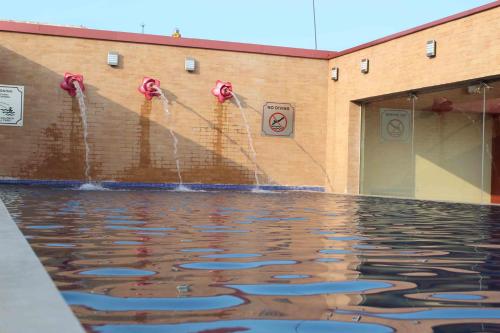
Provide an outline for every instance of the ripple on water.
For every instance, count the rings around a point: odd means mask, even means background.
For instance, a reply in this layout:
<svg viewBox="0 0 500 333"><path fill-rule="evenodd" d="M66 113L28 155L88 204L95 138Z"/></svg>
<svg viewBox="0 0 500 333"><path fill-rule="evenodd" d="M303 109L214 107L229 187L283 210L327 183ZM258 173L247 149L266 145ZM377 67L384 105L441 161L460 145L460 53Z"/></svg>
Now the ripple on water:
<svg viewBox="0 0 500 333"><path fill-rule="evenodd" d="M253 224L253 222L251 221L235 221L232 223L246 225Z"/></svg>
<svg viewBox="0 0 500 333"><path fill-rule="evenodd" d="M460 308L437 308L426 310L410 312L386 313L362 312L340 310L336 310L336 312L342 314L370 316L380 318L400 320L430 320L435 319L439 320L464 319L496 319L500 318L500 309L492 308Z"/></svg>
<svg viewBox="0 0 500 333"><path fill-rule="evenodd" d="M203 229L199 231L203 233L249 233L250 231L251 230L235 229Z"/></svg>
<svg viewBox="0 0 500 333"><path fill-rule="evenodd" d="M326 231L318 230L314 230L310 232L312 233L310 234L325 235L336 234L336 232L334 231Z"/></svg>
<svg viewBox="0 0 500 333"><path fill-rule="evenodd" d="M54 247L69 248L77 246L75 244L67 243L46 243L48 244L44 244L48 247Z"/></svg>
<svg viewBox="0 0 500 333"><path fill-rule="evenodd" d="M25 228L30 229L40 230L49 229L61 229L65 227L61 225L34 225L32 226L28 226Z"/></svg>
<svg viewBox="0 0 500 333"><path fill-rule="evenodd" d="M480 323L466 323L448 324L434 325L432 328L434 333L440 333L461 332L487 333L500 332L500 324L496 323L486 323L482 322Z"/></svg>
<svg viewBox="0 0 500 333"><path fill-rule="evenodd" d="M311 277L311 275L299 274L291 274L287 275L277 275L273 276L273 278L280 279L300 279L307 278Z"/></svg>
<svg viewBox="0 0 500 333"><path fill-rule="evenodd" d="M323 254L349 254L353 253L353 251L340 249L326 249L318 251Z"/></svg>
<svg viewBox="0 0 500 333"><path fill-rule="evenodd" d="M251 319L247 320L219 321L175 324L143 325L115 325L93 326L93 330L100 333L130 333L134 332L151 333L155 333L174 332L179 333L212 332L238 332L269 333L267 332L280 333L292 332L301 333L327 333L338 332L361 333L390 333L395 331L391 328L380 324L346 322L319 320L267 320Z"/></svg>
<svg viewBox="0 0 500 333"><path fill-rule="evenodd" d="M224 251L222 249L210 248L189 248L187 249L182 249L181 252L198 253L216 252L220 252Z"/></svg>
<svg viewBox="0 0 500 333"><path fill-rule="evenodd" d="M237 306L243 304L244 300L235 296L229 295L224 295L204 297L147 298L139 298L117 297L100 294L94 294L83 292L65 291L61 293L69 305L74 305L83 306L100 311L195 311L221 309Z"/></svg>
<svg viewBox="0 0 500 333"><path fill-rule="evenodd" d="M136 220L120 219L106 219L105 223L116 224L135 225L145 224L147 222L143 221Z"/></svg>
<svg viewBox="0 0 500 333"><path fill-rule="evenodd" d="M138 231L137 234L140 235L158 236L165 236L169 234L163 232L147 231Z"/></svg>
<svg viewBox="0 0 500 333"><path fill-rule="evenodd" d="M79 272L80 275L108 276L117 277L129 277L144 276L148 276L156 274L156 272L147 270L134 269L130 268L120 268L102 268L90 270L87 270Z"/></svg>
<svg viewBox="0 0 500 333"><path fill-rule="evenodd" d="M388 249L388 247L377 246L366 244L356 244L352 246L352 247L356 249L367 250L385 249Z"/></svg>
<svg viewBox="0 0 500 333"><path fill-rule="evenodd" d="M190 269L211 270L238 270L249 269L267 266L276 265L292 265L297 263L297 261L287 260L275 260L271 261L264 261L242 262L196 262L178 265L181 267Z"/></svg>
<svg viewBox="0 0 500 333"><path fill-rule="evenodd" d="M416 277L432 277L437 276L437 274L432 272L420 271L422 272L411 272L403 273L399 273L397 274L403 276Z"/></svg>
<svg viewBox="0 0 500 333"><path fill-rule="evenodd" d="M262 221L273 221L277 222L284 221L305 221L308 219L304 217L255 217L255 220Z"/></svg>
<svg viewBox="0 0 500 333"><path fill-rule="evenodd" d="M140 245L144 244L143 242L135 241L117 241L113 242L113 244L120 245Z"/></svg>
<svg viewBox="0 0 500 333"><path fill-rule="evenodd" d="M319 262L338 262L342 261L341 259L333 258L319 258L314 261Z"/></svg>
<svg viewBox="0 0 500 333"><path fill-rule="evenodd" d="M316 283L300 284L252 284L230 285L225 285L228 287L239 290L247 294L254 295L283 296L299 296L314 295L333 294L344 293L365 292L376 289L383 289L392 287L393 285L388 282L360 280L353 280L351 281L323 282Z"/></svg>
<svg viewBox="0 0 500 333"><path fill-rule="evenodd" d="M361 240L367 240L367 238L366 237L354 236L336 236L332 237L327 237L328 240L340 241L344 241Z"/></svg>
<svg viewBox="0 0 500 333"><path fill-rule="evenodd" d="M431 298L438 299L450 300L454 300L461 301L461 300L465 301L469 301L480 300L485 299L485 297L480 295L469 294L449 293L438 293L440 294L435 294L431 295Z"/></svg>
<svg viewBox="0 0 500 333"><path fill-rule="evenodd" d="M261 254L251 253L229 253L227 254L215 254L200 256L202 258L223 259L224 258L250 258L263 256Z"/></svg>
<svg viewBox="0 0 500 333"><path fill-rule="evenodd" d="M107 229L116 230L122 230L141 231L171 231L176 230L175 228L163 227L135 227L116 225L109 225L104 227Z"/></svg>

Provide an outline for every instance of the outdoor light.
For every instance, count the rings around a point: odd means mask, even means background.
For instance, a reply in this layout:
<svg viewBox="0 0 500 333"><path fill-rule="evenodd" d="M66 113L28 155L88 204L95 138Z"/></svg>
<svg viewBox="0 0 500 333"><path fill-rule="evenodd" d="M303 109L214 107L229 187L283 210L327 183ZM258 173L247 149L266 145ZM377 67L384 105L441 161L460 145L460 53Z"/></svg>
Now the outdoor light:
<svg viewBox="0 0 500 333"><path fill-rule="evenodd" d="M362 59L361 62L360 66L361 72L365 74L369 72L369 60L367 59Z"/></svg>
<svg viewBox="0 0 500 333"><path fill-rule="evenodd" d="M116 52L110 51L112 52L108 52L107 63L108 65L113 66L118 66L119 64L119 54Z"/></svg>
<svg viewBox="0 0 500 333"><path fill-rule="evenodd" d="M428 40L426 44L426 53L427 57L432 58L436 56L436 41L434 40Z"/></svg>
<svg viewBox="0 0 500 333"><path fill-rule="evenodd" d="M484 82L480 82L480 83L472 85L469 85L467 88L467 92L470 94L481 94L483 93L483 89L487 90L492 88L491 86Z"/></svg>
<svg viewBox="0 0 500 333"><path fill-rule="evenodd" d="M337 67L333 67L331 70L331 79L335 81L337 81L339 76L339 68Z"/></svg>
<svg viewBox="0 0 500 333"><path fill-rule="evenodd" d="M467 87L467 92L470 94L477 94L481 93L481 85L479 84L474 84L476 85L471 85Z"/></svg>
<svg viewBox="0 0 500 333"><path fill-rule="evenodd" d="M192 58L186 58L185 61L185 70L189 72L194 72L196 69L196 60Z"/></svg>

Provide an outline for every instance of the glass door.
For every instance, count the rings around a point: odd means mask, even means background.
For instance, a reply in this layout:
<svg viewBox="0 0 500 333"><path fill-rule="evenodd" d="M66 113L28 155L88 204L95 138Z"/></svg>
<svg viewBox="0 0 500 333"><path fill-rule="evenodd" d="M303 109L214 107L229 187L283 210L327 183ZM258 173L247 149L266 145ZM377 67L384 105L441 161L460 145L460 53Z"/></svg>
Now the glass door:
<svg viewBox="0 0 500 333"><path fill-rule="evenodd" d="M363 136L362 145L360 190L362 194L401 197L414 197L414 181L413 106L414 102L413 98L399 97L365 104L362 111Z"/></svg>

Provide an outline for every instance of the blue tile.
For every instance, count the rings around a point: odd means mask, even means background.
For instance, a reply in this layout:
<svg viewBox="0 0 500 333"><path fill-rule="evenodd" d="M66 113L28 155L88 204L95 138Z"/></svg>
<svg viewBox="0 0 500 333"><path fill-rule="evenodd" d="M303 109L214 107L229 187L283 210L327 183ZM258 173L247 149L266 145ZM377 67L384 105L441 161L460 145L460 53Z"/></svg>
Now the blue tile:
<svg viewBox="0 0 500 333"><path fill-rule="evenodd" d="M0 179L0 184L5 185L47 186L61 188L76 188L84 184L84 181L74 180L47 180L25 179ZM121 182L105 181L98 183L103 187L111 189L161 189L172 190L178 187L178 183L150 183L128 182ZM255 185L243 184L184 184L185 186L194 190L215 190L244 191L251 191L255 189ZM261 185L259 188L263 190L274 191L306 191L323 192L325 191L324 187L316 186L295 186L273 185Z"/></svg>

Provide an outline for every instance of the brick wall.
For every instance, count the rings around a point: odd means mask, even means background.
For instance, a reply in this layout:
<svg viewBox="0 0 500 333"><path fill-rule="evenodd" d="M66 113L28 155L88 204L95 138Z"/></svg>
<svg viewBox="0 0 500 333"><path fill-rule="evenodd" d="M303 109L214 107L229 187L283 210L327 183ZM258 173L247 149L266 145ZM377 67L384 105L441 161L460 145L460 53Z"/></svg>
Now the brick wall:
<svg viewBox="0 0 500 333"><path fill-rule="evenodd" d="M28 34L0 31L0 84L25 85L25 115L23 127L0 126L0 176L29 179L84 179L85 154L81 119L77 102L58 86L65 72L82 73L85 78L88 111L91 179L146 182L178 182L172 141L168 128L172 128L179 140L178 152L183 180L188 183L254 184L254 170L244 125L239 110L232 101L219 105L210 91L217 79L231 81L248 117L257 155L258 173L261 183L291 185L325 185L325 146L327 94L327 60L323 60L177 47ZM295 133L293 139L261 136L261 116L263 104L268 101L290 103L295 106ZM160 100L147 101L136 91L145 75L159 79L170 104L171 119L167 120ZM105 63L108 51L118 51L122 58L122 66L113 69ZM194 57L200 67L195 74L184 71L184 58Z"/></svg>
<svg viewBox="0 0 500 333"><path fill-rule="evenodd" d="M360 165L360 107L352 101L500 74L500 6L429 28L327 60L184 47L29 34L0 31L0 83L24 85L26 89L24 126L20 128L0 126L0 154L4 157L0 163L0 177L36 179L84 179L84 151L81 119L76 101L58 87L65 71L84 74L87 88L91 173L91 179L148 182L178 182L170 127L179 137L179 156L183 180L188 183L215 183L250 184L254 182L254 169L243 123L235 103L217 104L210 91L217 79L231 81L249 119L257 155L258 173L261 183L291 185L319 185L335 192L358 193ZM294 138L276 138L261 136L262 106L268 101L292 103L297 111ZM161 80L164 91L170 102L171 119L167 121L159 99L148 102L136 91L144 75ZM123 61L119 69L106 66L107 51L119 51ZM196 73L185 73L183 66L185 57L195 57L200 68ZM437 58L430 59L425 56L425 43L431 39L437 40ZM328 79L329 68L340 67L340 81L334 82ZM370 59L370 73L360 74L359 63L362 58Z"/></svg>

